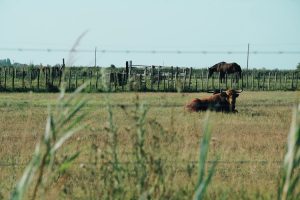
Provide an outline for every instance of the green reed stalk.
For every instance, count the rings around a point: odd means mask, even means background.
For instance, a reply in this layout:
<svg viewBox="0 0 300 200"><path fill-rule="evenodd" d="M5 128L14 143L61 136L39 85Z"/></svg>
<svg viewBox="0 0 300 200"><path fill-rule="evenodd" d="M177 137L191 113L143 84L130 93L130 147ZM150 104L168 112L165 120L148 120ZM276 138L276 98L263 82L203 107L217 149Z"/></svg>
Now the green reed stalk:
<svg viewBox="0 0 300 200"><path fill-rule="evenodd" d="M299 107L294 109L292 122L288 137L287 146L287 151L285 155L283 166L281 174L281 178L278 189L278 200L300 199L300 196L299 187L297 187L299 183L300 177L299 170L298 172L300 165L300 104L297 106Z"/></svg>
<svg viewBox="0 0 300 200"><path fill-rule="evenodd" d="M209 112L206 116L204 124L204 131L202 140L200 143L199 167L198 170L199 175L198 176L198 181L196 185L196 188L193 199L195 200L199 200L203 199L207 188L215 171L216 166L217 162L213 162L212 166L208 169L208 173L206 176L206 168L207 158L209 147L211 136L211 127L208 120Z"/></svg>

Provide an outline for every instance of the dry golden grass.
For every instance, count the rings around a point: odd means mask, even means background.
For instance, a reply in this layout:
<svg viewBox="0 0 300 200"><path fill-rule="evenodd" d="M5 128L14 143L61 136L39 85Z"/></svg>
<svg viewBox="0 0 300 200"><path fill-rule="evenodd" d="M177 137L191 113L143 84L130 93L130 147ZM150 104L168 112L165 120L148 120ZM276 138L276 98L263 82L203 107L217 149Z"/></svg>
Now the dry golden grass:
<svg viewBox="0 0 300 200"><path fill-rule="evenodd" d="M243 92L237 100L238 114L211 113L212 129L212 137L209 156L209 160L213 160L217 154L219 158L216 173L208 190L209 198L218 198L224 194L231 199L255 198L260 197L271 199L276 195L276 191L279 171L285 151L286 139L290 124L293 105L298 102L299 94L295 92ZM147 127L149 131L145 144L159 142L160 148L158 154L166 160L166 171L170 171L166 177L167 184L175 189L186 188L192 192L194 188L186 172L188 164L194 165L198 158L199 143L202 133L202 126L205 113L189 113L184 110L184 106L191 98L206 96L210 94L198 93L183 94L177 93L117 93L108 95L113 108L114 122L118 129L119 148L120 160L125 161L131 161L132 143L131 133L133 120L128 117L132 111L138 94L139 101L148 104L150 109L146 119L150 122L158 122L162 128ZM0 150L0 191L6 199L26 165L30 159L36 143L44 131L48 105L55 105L58 94L10 93L1 93L0 98L0 139L1 143ZM81 190L82 184L89 184L87 175L82 167L82 163L88 163L90 159L91 145L96 145L100 153L106 149L108 139L105 130L108 125L108 116L105 104L105 94L85 94L89 100L85 109L89 114L86 120L89 125L88 129L82 131L69 141L69 146L65 148L65 152L69 152L75 149L80 149L81 155L72 168L70 174L59 182L52 190L53 199L67 185L72 188L74 197L85 195ZM160 135L158 140L152 139L160 130L164 130ZM193 171L195 177L191 179L195 182L197 172Z"/></svg>

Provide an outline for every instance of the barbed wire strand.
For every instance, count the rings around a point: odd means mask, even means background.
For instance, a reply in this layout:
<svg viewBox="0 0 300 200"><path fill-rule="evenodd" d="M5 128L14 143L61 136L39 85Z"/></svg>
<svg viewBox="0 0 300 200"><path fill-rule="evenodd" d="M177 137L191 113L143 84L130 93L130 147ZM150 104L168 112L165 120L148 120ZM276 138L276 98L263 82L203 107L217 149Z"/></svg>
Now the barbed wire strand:
<svg viewBox="0 0 300 200"><path fill-rule="evenodd" d="M67 52L88 53L108 53L139 54L247 54L248 52L246 51L217 51L195 50L129 50L107 49L63 49L41 48L0 48L0 51L4 51L25 52L46 52L50 53L55 52ZM276 51L258 51L254 50L256 51L249 51L249 55L250 54L300 54L300 51L280 51L282 50Z"/></svg>

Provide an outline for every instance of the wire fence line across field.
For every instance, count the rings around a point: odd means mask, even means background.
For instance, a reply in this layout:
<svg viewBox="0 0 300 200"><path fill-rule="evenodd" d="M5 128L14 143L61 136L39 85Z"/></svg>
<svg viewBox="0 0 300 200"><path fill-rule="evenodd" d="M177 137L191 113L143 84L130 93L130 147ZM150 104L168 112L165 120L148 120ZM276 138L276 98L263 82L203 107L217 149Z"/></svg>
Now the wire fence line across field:
<svg viewBox="0 0 300 200"><path fill-rule="evenodd" d="M92 52L101 53L112 53L131 54L129 53L138 54L248 54L246 53L253 54L300 54L300 51L284 51L280 50L276 51L260 51L256 50L252 51L219 51L197 50L142 50L110 49L76 49L54 48L9 48L3 47L5 48L0 48L0 51L4 51L25 52L49 52L47 53L56 52L66 52L87 53L94 53Z"/></svg>
<svg viewBox="0 0 300 200"><path fill-rule="evenodd" d="M249 165L252 164L258 164L262 165L271 164L281 165L283 162L284 161L280 161L256 160L226 160L210 160L205 163L211 164L215 163L220 164L236 164L234 165L243 164ZM163 166L170 167L179 166L177 165L173 165L177 163L183 165L181 164L190 165L196 165L200 162L198 161L178 161L174 160L174 161L168 160L162 161L162 163L166 163L167 164ZM15 163L11 162L11 163L0 162L0 167L6 167L25 166L29 164L30 163ZM124 162L119 162L120 165L133 165L138 163L139 162L131 161L122 161ZM93 163L92 162L88 162L85 161L81 162L73 162L73 164L78 165L93 165ZM109 162L101 162L101 164L109 164ZM150 164L150 162L146 162L146 164Z"/></svg>

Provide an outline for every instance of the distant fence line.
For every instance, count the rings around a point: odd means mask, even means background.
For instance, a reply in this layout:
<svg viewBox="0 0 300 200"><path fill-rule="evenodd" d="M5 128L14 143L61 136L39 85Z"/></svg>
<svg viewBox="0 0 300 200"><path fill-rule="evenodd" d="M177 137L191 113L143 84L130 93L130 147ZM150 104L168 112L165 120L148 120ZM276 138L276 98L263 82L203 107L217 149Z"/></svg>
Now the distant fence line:
<svg viewBox="0 0 300 200"><path fill-rule="evenodd" d="M299 76L297 72L291 70L287 72L283 71L267 72L253 70L243 71L241 79L237 82L235 76L230 74L226 75L226 80L222 83L219 78L219 74L215 74L209 79L207 69L199 69L187 68L139 65L132 65L132 62L126 62L126 68L118 68L112 67L108 68L92 67L65 67L65 65L52 67L0 67L0 91L5 92L23 92L27 91L42 92L58 92L60 85L64 82L67 91L72 91L79 87L82 83L87 83L86 92L101 92L105 91L112 92L138 91L143 92L151 91L155 92L202 92L214 90L231 88L236 89L241 89L253 91L297 90L300 89L298 82Z"/></svg>

